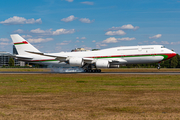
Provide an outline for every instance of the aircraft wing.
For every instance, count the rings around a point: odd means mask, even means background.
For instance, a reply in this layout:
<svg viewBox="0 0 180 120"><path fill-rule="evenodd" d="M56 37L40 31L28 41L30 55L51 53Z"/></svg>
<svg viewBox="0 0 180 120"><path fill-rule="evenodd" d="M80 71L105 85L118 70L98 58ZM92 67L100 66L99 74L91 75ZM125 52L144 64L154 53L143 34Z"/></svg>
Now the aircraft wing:
<svg viewBox="0 0 180 120"><path fill-rule="evenodd" d="M26 51L26 52L39 55L50 57L53 57L57 59L55 60L58 60L62 62L63 62L70 59L72 57L70 56L59 56L51 54L48 54L40 52ZM113 59L108 59L109 62L114 63L118 63L116 62L122 63L126 63L127 61L121 58L117 58ZM81 58L83 59L85 63L94 63L98 60L93 58L88 58L84 57L86 58Z"/></svg>
<svg viewBox="0 0 180 120"><path fill-rule="evenodd" d="M58 60L63 59L65 59L69 56L58 56L44 53L40 52L26 51L26 52L39 55L50 57L54 57Z"/></svg>
<svg viewBox="0 0 180 120"><path fill-rule="evenodd" d="M110 60L108 61L114 63L117 62L122 63L126 63L127 61L121 58L117 58L115 59Z"/></svg>
<svg viewBox="0 0 180 120"><path fill-rule="evenodd" d="M55 60L63 61L67 60L71 57L69 56L58 56L44 53L40 52L26 51L26 52L39 55L50 57L53 57L57 59ZM95 59L91 58L83 58L84 61L88 63L90 63Z"/></svg>
<svg viewBox="0 0 180 120"><path fill-rule="evenodd" d="M127 61L121 58L115 58L117 59L113 59L107 60L112 63L117 62L122 63L126 63ZM97 61L97 59L91 58L83 58L84 61L89 63L90 61L92 63Z"/></svg>
<svg viewBox="0 0 180 120"><path fill-rule="evenodd" d="M84 62L87 63L94 63L95 61L95 59L93 58L83 58Z"/></svg>

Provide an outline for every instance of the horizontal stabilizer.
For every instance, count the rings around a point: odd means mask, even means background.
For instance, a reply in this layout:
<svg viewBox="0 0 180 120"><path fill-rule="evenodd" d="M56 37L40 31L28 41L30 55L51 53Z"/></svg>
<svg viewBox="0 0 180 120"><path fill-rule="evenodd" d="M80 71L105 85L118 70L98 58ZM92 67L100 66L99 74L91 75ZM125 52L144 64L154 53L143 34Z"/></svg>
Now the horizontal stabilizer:
<svg viewBox="0 0 180 120"><path fill-rule="evenodd" d="M32 57L26 56L16 55L15 57L19 59L34 59Z"/></svg>

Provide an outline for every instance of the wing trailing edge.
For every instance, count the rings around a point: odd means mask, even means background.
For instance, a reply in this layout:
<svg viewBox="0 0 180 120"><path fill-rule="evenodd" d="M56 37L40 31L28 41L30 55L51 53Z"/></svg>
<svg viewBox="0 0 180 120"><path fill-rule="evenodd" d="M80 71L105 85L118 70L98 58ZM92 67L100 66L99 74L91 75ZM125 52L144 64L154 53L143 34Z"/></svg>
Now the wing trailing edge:
<svg viewBox="0 0 180 120"><path fill-rule="evenodd" d="M55 60L64 60L68 58L68 56L55 56L57 55L48 54L40 52L26 51L27 52L33 54L45 56L49 57L53 57L57 59Z"/></svg>

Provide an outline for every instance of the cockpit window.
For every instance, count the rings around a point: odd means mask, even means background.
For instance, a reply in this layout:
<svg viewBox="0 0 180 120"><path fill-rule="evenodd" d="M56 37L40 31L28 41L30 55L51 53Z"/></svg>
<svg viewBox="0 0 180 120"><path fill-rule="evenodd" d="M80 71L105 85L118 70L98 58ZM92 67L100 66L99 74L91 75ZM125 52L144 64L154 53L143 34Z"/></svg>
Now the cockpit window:
<svg viewBox="0 0 180 120"><path fill-rule="evenodd" d="M161 48L165 48L165 46L161 46Z"/></svg>

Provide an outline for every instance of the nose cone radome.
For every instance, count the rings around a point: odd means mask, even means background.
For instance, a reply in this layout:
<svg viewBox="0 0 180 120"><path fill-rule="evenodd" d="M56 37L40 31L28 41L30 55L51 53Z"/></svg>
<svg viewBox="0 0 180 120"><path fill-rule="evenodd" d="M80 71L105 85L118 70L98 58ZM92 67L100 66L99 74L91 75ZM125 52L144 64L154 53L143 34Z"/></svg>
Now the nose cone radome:
<svg viewBox="0 0 180 120"><path fill-rule="evenodd" d="M177 55L175 52L171 54L173 54L173 57Z"/></svg>
<svg viewBox="0 0 180 120"><path fill-rule="evenodd" d="M177 55L176 54L175 52L174 52L168 55L168 59L172 58Z"/></svg>

